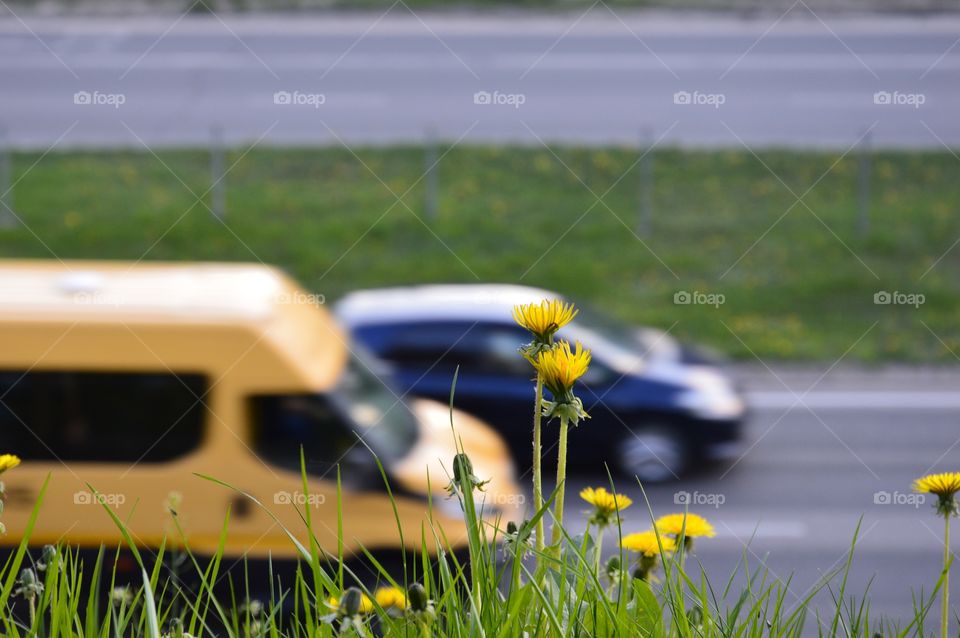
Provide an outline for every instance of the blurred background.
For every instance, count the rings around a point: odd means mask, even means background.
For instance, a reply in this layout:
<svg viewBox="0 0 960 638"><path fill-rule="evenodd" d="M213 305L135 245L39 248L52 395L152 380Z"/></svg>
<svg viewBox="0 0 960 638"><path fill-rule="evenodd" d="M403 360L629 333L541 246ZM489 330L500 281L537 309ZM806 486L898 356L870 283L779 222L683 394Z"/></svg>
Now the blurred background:
<svg viewBox="0 0 960 638"><path fill-rule="evenodd" d="M788 604L795 604L821 575L843 564L859 524L852 574L861 589L872 578L873 612L906 616L914 588L929 591L937 579L939 528L928 504L909 496L910 480L928 471L956 469L960 456L960 334L957 327L960 226L960 12L947 0L731 0L443 2L420 0L111 2L104 0L0 1L0 253L4 258L238 261L278 265L331 306L353 290L418 284L512 284L542 288L588 304L621 327L650 328L703 356L672 355L679 376L708 367L746 407L731 418L742 427L724 463L692 463L646 492L658 514L688 506L714 522L719 537L698 546L700 560L722 580L742 558L789 582ZM624 481L635 501L623 528L639 531L649 524L639 488ZM576 432L583 447L624 445L614 434L591 435L589 421ZM443 306L410 297L420 323L443 320ZM596 464L576 478L578 487L608 480ZM629 343L632 357L649 358L650 347Z"/></svg>

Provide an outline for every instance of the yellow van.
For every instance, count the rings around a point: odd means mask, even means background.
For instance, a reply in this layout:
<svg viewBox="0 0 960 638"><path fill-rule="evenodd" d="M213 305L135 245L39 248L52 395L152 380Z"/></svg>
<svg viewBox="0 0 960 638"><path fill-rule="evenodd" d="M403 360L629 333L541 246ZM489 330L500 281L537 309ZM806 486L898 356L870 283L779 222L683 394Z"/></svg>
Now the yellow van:
<svg viewBox="0 0 960 638"><path fill-rule="evenodd" d="M232 511L225 554L253 558L296 558L296 548L267 513L239 494L193 474L207 474L249 493L270 508L284 526L305 539L305 529L296 508L313 507L314 532L323 548L337 551L337 466L342 474L343 543L347 555L401 548L394 512L369 446L387 468L406 545L419 548L430 489L434 502L433 521L454 544L467 542L459 509L444 494L455 449L447 406L420 400L407 403L382 383L374 365L355 352L316 294L312 296L274 268L244 264L0 261L0 452L20 455L24 464L4 476L7 498L3 519L9 532L0 538L0 546L18 544L44 478L53 476L30 544L62 543L83 547L116 546L122 539L101 504L111 506L146 548L175 535L167 505L172 498L192 551L213 554L229 505ZM495 433L478 420L456 412L454 423L479 477L491 479L485 498L489 515L516 520L521 500L507 449ZM309 488L303 490L299 456L303 444Z"/></svg>

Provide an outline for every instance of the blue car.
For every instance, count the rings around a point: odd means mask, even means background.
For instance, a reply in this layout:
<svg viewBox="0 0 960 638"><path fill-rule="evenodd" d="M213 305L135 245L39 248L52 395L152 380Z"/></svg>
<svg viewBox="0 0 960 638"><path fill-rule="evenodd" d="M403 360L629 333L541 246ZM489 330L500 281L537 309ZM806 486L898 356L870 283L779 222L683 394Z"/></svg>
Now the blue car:
<svg viewBox="0 0 960 638"><path fill-rule="evenodd" d="M604 465L652 483L677 478L696 461L728 458L738 450L745 410L744 399L720 363L702 351L682 344L661 331L625 325L582 306L576 319L559 333L559 338L581 342L593 352L593 361L578 393L591 418L570 432L569 463L584 470L604 472ZM454 401L455 406L486 421L504 436L520 469L530 467L533 394L532 367L518 355L518 348L529 340L529 334L512 321L513 305L563 297L550 291L521 286L480 284L476 285L429 285L360 291L347 295L337 305L335 312L354 338L387 364L402 392L448 402L455 369L460 366ZM547 425L544 432L545 450L550 450L556 442L558 428ZM545 465L556 455L545 452Z"/></svg>

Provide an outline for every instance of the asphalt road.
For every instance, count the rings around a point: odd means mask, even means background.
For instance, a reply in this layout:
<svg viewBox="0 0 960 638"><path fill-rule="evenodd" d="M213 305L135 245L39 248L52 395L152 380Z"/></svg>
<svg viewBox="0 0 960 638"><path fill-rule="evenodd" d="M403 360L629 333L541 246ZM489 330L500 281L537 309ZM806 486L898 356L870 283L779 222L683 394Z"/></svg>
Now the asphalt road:
<svg viewBox="0 0 960 638"><path fill-rule="evenodd" d="M312 17L203 16L119 19L56 19L0 12L0 118L19 147L208 144L217 126L228 143L318 144L420 142L431 128L440 138L486 142L624 144L649 143L702 146L814 146L846 149L870 128L876 146L939 148L960 143L960 42L960 17L849 17L814 15L799 2L786 14L744 19L640 13L613 14L600 5L585 14L471 16L454 14L412 14L400 4L386 13ZM488 91L491 103L475 103L475 93ZM90 103L74 104L77 92L90 93Z"/></svg>
<svg viewBox="0 0 960 638"><path fill-rule="evenodd" d="M833 370L804 395L828 367L801 373L774 371L786 386L764 368L751 369L745 378L755 409L741 458L735 464L706 469L677 483L646 488L655 514L660 515L684 509L674 501L678 494L690 494L691 510L707 517L717 528L717 538L699 542L695 553L719 589L745 556L752 568L769 568L770 579L790 580L787 602L793 606L827 571L842 568L860 521L860 531L851 570L850 593L862 594L871 578L872 614L911 619L911 595L922 588L929 593L939 576L942 553L942 521L934 516L931 500L918 505L909 490L912 479L930 470L960 469L960 392L960 371L920 372L900 369L883 373ZM639 502L625 512L624 532L648 529L649 517L638 487L626 486L622 489ZM568 498L571 517L587 507L571 494ZM830 595L825 589L816 601L829 607ZM579 476L571 489L596 482ZM933 629L939 612L938 603L933 607ZM792 408L797 395L804 401Z"/></svg>

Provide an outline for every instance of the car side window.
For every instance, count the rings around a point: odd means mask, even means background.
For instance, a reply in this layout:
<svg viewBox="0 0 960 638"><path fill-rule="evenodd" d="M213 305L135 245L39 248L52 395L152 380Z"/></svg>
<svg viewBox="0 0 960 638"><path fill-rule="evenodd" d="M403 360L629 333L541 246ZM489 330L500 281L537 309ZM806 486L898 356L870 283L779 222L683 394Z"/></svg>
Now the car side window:
<svg viewBox="0 0 960 638"><path fill-rule="evenodd" d="M321 395L272 395L254 397L252 401L252 449L256 455L269 464L300 473L300 451L302 446L307 471L311 474L321 476L334 469L357 444L357 438L347 423L343 414L331 398Z"/></svg>
<svg viewBox="0 0 960 638"><path fill-rule="evenodd" d="M431 322L402 325L395 327L391 338L385 339L380 351L382 357L397 364L426 369L451 369L459 365L463 373L510 375L530 375L529 365L519 356L518 349L528 338L523 330L512 325L469 322Z"/></svg>
<svg viewBox="0 0 960 638"><path fill-rule="evenodd" d="M479 358L482 370L512 376L522 376L528 378L533 374L530 364L519 354L519 348L529 340L529 334L522 330L511 326L492 325L486 326L480 332L478 336L481 342L478 346L480 350Z"/></svg>
<svg viewBox="0 0 960 638"><path fill-rule="evenodd" d="M430 322L422 323L401 324L393 327L390 337L386 339L379 353L384 359L401 365L427 369L431 367L451 368L472 363L472 355L465 346L465 341L478 326L471 322Z"/></svg>
<svg viewBox="0 0 960 638"><path fill-rule="evenodd" d="M0 376L0 425L5 449L31 461L161 462L186 454L199 446L202 439L205 407L202 399L207 387L204 377L197 374L67 371L1 371Z"/></svg>

